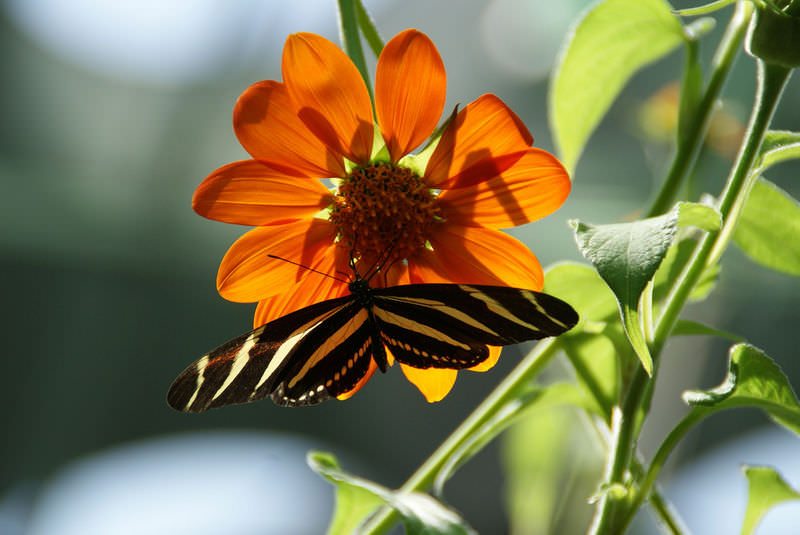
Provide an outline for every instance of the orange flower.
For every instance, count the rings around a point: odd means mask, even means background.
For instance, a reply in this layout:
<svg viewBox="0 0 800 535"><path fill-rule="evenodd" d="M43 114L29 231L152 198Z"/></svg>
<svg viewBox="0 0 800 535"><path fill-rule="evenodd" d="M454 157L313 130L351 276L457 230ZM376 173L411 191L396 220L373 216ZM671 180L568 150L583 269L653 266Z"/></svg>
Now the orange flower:
<svg viewBox="0 0 800 535"><path fill-rule="evenodd" d="M258 302L254 320L255 327L313 303L347 294L347 284L266 255L271 254L332 275L351 272L348 263L351 253L361 266L373 266L381 253L392 252L382 265L390 266L371 280L372 285L429 282L446 282L505 285L540 290L544 281L541 267L535 256L519 241L497 230L524 224L552 213L563 203L571 187L568 175L555 156L531 146L533 138L516 115L496 96L487 94L469 104L449 121L437 141L418 154L409 154L433 134L445 106L446 78L443 63L433 43L423 34L410 28L389 41L377 61L375 88L375 126L369 92L354 64L336 45L316 34L301 33L288 36L282 59L283 83L269 80L252 85L239 97L234 110L233 126L239 140L252 159L232 163L214 171L196 190L192 207L200 215L223 222L256 226L233 244L221 262L216 285L225 299L238 302ZM456 370L411 368L400 364L406 376L431 401L442 400L455 382ZM474 369L482 372L495 364L500 348L494 348L488 360ZM375 365L365 379L341 398L352 396L367 380ZM331 191L318 179L332 179L336 187Z"/></svg>

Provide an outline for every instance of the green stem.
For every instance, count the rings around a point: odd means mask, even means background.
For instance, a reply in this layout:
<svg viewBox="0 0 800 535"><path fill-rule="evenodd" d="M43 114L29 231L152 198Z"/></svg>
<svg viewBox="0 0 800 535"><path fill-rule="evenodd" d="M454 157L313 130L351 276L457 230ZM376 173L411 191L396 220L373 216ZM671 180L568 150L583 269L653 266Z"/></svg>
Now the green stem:
<svg viewBox="0 0 800 535"><path fill-rule="evenodd" d="M503 380L416 471L400 489L402 491L424 491L432 485L438 472L453 453L474 433L478 430L501 409L511 399L515 396L518 389L533 380L557 353L555 339L551 338L540 342ZM398 519L395 512L388 507L380 510L360 533L374 535L384 533L392 527Z"/></svg>
<svg viewBox="0 0 800 535"><path fill-rule="evenodd" d="M376 58L379 57L384 45L376 26L374 22L360 0L356 0L357 6L357 15L360 29L372 51Z"/></svg>
<svg viewBox="0 0 800 535"><path fill-rule="evenodd" d="M647 218L666 213L671 207L682 183L695 161L710 121L720 91L729 73L736 55L740 49L753 8L749 2L739 2L712 61L712 72L706 89L684 133L679 140L671 166L659 192L647 214Z"/></svg>
<svg viewBox="0 0 800 535"><path fill-rule="evenodd" d="M659 448L651 462L647 471L640 484L639 489L631 505L628 516L623 525L629 523L636 511L641 505L646 498L653 499L653 494L650 492L655 484L658 474L665 464L667 459L677 445L683 438L687 432L704 418L709 415L712 411L695 408L688 413L668 435Z"/></svg>
<svg viewBox="0 0 800 535"><path fill-rule="evenodd" d="M783 89L792 70L779 66L766 64L759 60L758 64L757 89L755 103L743 144L727 182L718 208L724 222L721 231L708 233L696 248L694 253L675 286L668 296L661 316L655 330L654 344L657 350L662 347L673 328L683 307L701 275L708 266L711 258L717 259L729 241L738 218L733 208L747 192L749 184L748 177Z"/></svg>
<svg viewBox="0 0 800 535"><path fill-rule="evenodd" d="M356 66L360 73L366 85L372 101L374 102L373 93L369 73L364 55L359 32L358 0L338 0L341 39L344 50Z"/></svg>
<svg viewBox="0 0 800 535"><path fill-rule="evenodd" d="M750 172L791 70L786 68L758 61L758 82L754 107L744 141L723 192L719 208L724 223L721 231L708 233L698 246L680 277L676 286L667 298L663 313L656 326L652 349L653 354L658 354L666 341L701 274L706 267L713 251L723 251L730 238L730 233L724 230L736 226L737 213L731 209L748 193ZM693 410L667 438L654 459L624 519L613 527L613 533L621 533L632 517L636 507L646 498L666 457L677 442L689 428L705 415L704 411ZM634 380L634 387L645 373L640 370Z"/></svg>

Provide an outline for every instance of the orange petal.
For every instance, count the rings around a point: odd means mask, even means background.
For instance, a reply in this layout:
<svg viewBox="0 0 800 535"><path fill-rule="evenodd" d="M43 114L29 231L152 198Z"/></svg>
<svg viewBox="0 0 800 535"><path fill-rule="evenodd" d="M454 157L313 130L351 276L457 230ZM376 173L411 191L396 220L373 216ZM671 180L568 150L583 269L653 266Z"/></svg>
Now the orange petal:
<svg viewBox="0 0 800 535"><path fill-rule="evenodd" d="M304 180L291 177L280 176L257 160L247 160L232 163L215 170L199 185L193 197L192 207L199 215L222 222L256 226L270 224L280 220L310 217L332 203L333 195L317 180Z"/></svg>
<svg viewBox="0 0 800 535"><path fill-rule="evenodd" d="M282 70L284 81L300 118L311 131L333 152L341 155L358 164L365 164L369 160L373 142L373 120L370 96L358 70L349 58L332 42L318 35L310 33L298 33L288 37L283 51Z"/></svg>
<svg viewBox="0 0 800 535"><path fill-rule="evenodd" d="M466 106L446 128L427 165L425 173L426 181L431 185L441 189L468 186L500 173L515 163L530 146L533 139L521 120L497 97L487 93Z"/></svg>
<svg viewBox="0 0 800 535"><path fill-rule="evenodd" d="M454 283L503 285L540 291L543 285L543 271L537 259L526 246L516 239L499 231L481 227L467 227L440 225L431 236L430 240L434 251L415 255L413 263L409 260L409 269L414 271L417 277L426 278L426 271L445 277Z"/></svg>
<svg viewBox="0 0 800 535"><path fill-rule="evenodd" d="M487 371L492 368L496 364L499 359L501 353L502 347L498 346L487 346L489 350L489 355L487 359L475 366L468 368L470 371L479 372L483 372Z"/></svg>
<svg viewBox="0 0 800 535"><path fill-rule="evenodd" d="M422 143L435 129L444 108L446 96L446 75L443 63L434 44L425 34L413 29L409 29L399 34L388 42L381 53L376 67L375 94L377 120L392 160L397 161Z"/></svg>
<svg viewBox="0 0 800 535"><path fill-rule="evenodd" d="M286 261L268 257L272 254L308 267L318 262L321 257L332 252L335 229L328 220L314 219L305 219L288 223L258 227L246 233L233 244L222 259L217 278L217 287L220 294L226 299L237 302L254 302L287 290L303 278L309 276L308 271Z"/></svg>
<svg viewBox="0 0 800 535"><path fill-rule="evenodd" d="M350 398L364 386L369 380L377 369L377 365L372 358L370 361L369 367L366 373L356 384L352 389L344 393L337 396L337 399L343 401Z"/></svg>
<svg viewBox="0 0 800 535"><path fill-rule="evenodd" d="M497 228L507 228L534 221L552 213L561 206L566 199L571 186L568 174L560 162L551 154L543 150L531 148L511 167L497 176L490 177L486 180L472 186L442 191L438 198L438 203L442 210L444 219L451 224Z"/></svg>
<svg viewBox="0 0 800 535"><path fill-rule="evenodd" d="M253 324L254 328L290 313L318 302L339 297L348 294L348 283L305 270L307 272L294 286L283 288L280 293L259 301L255 312ZM347 255L340 252L341 248L335 247L325 255L320 257L318 263L308 266L316 270L341 278L349 272Z"/></svg>
<svg viewBox="0 0 800 535"><path fill-rule="evenodd" d="M250 155L288 176L319 178L345 177L344 163L340 153L331 153L323 142L318 139L298 117L294 102L290 98L285 85L275 81L268 80L253 84L240 96L235 105L233 117L234 130L241 144Z"/></svg>
<svg viewBox="0 0 800 535"><path fill-rule="evenodd" d="M429 403L440 401L447 395L454 385L457 375L457 370L434 368L420 369L405 365L401 363L400 366L406 378L417 387Z"/></svg>

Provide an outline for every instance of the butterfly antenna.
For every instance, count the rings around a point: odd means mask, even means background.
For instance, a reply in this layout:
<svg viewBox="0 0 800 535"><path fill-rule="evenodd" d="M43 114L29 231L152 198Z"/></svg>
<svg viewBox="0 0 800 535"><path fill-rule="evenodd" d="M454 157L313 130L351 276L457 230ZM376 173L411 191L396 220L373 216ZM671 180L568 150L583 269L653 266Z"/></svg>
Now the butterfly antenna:
<svg viewBox="0 0 800 535"><path fill-rule="evenodd" d="M271 258L276 259L290 263L299 267L307 270L327 277L332 278L340 282L349 283L349 281L318 270L298 263L293 261L276 255L268 254L267 256ZM342 272L337 271L338 274Z"/></svg>
<svg viewBox="0 0 800 535"><path fill-rule="evenodd" d="M384 264L391 256L398 241L399 235L390 244L379 256L371 268L369 269L364 277L368 281L384 268L386 272L399 258L394 259L388 266L384 266Z"/></svg>

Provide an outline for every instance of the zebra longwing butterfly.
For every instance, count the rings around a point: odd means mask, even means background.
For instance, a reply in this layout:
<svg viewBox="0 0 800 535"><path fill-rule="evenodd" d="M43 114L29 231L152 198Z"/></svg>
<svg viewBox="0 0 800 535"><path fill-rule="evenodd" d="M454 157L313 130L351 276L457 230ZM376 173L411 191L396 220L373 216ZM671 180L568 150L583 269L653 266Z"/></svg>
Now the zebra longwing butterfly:
<svg viewBox="0 0 800 535"><path fill-rule="evenodd" d="M488 345L500 346L558 335L572 328L578 322L578 315L570 305L550 295L530 290L498 286L455 284L414 284L375 288L369 286L368 280L357 276L349 284L350 295L323 301L293 312L261 326L218 347L184 370L170 387L167 398L169 405L177 410L193 412L270 397L276 404L288 406L311 405L350 392L369 371L371 359L383 373L388 365L386 347L397 361L412 367L462 369L477 365L489 357Z"/></svg>

